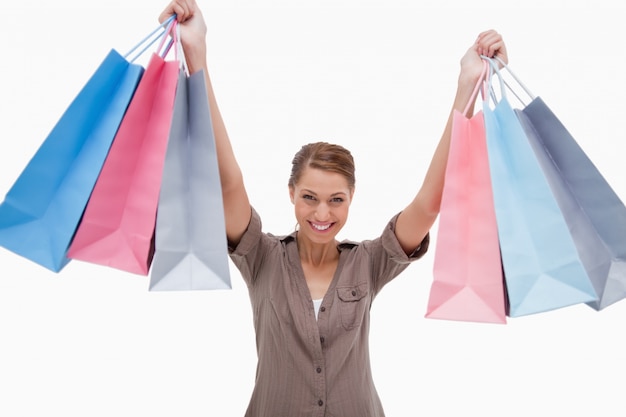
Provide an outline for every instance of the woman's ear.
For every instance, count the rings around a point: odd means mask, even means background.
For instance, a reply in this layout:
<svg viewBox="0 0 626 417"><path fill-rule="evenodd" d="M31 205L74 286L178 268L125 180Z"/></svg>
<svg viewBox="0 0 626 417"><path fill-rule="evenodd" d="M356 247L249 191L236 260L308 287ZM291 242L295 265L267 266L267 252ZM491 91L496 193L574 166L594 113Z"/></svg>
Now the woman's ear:
<svg viewBox="0 0 626 417"><path fill-rule="evenodd" d="M291 203L294 204L294 195L295 191L293 187L294 186L290 186L292 185L288 186L289 190L289 194Z"/></svg>

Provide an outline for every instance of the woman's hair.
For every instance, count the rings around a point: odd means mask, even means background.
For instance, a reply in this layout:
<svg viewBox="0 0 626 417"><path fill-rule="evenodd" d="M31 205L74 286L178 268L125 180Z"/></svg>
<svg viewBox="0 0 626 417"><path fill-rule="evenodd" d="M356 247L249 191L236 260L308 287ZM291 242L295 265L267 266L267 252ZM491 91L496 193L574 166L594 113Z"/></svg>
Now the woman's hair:
<svg viewBox="0 0 626 417"><path fill-rule="evenodd" d="M325 142L315 142L303 146L295 155L292 161L292 167L288 185L293 188L299 181L305 169L308 167L341 174L346 179L351 190L355 188L355 167L353 158L350 152L342 146Z"/></svg>

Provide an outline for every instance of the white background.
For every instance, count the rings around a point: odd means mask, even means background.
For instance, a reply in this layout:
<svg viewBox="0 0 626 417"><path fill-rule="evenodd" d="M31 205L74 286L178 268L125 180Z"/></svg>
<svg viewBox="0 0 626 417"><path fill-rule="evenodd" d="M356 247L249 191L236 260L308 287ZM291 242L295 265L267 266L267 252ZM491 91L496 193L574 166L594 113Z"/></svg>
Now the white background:
<svg viewBox="0 0 626 417"><path fill-rule="evenodd" d="M295 224L286 186L292 154L311 140L337 141L352 150L357 162L357 190L349 222L340 237L358 240L376 236L391 216L405 206L419 186L447 117L456 84L460 58L482 30L494 28L503 34L509 49L511 68L546 101L580 143L622 199L626 199L624 143L626 10L613 0L527 1L318 0L313 2L286 1L201 0L208 26L209 62L218 99L253 202L261 214L267 231L289 233ZM57 275L0 247L0 416L243 416L252 389L256 362L251 313L245 287L236 270L231 267L233 290L209 292L149 293L148 278L75 261ZM625 415L622 383L626 369L624 328L626 301L597 312L582 304L542 314L511 319L506 326L424 319L432 273L433 250L382 291L372 310L371 351L375 380L388 417L457 415L508 416ZM69 103L112 47L124 53L155 27L163 4L155 0L59 1L32 0L5 4L0 32L2 43L0 74L0 196L5 194Z"/></svg>

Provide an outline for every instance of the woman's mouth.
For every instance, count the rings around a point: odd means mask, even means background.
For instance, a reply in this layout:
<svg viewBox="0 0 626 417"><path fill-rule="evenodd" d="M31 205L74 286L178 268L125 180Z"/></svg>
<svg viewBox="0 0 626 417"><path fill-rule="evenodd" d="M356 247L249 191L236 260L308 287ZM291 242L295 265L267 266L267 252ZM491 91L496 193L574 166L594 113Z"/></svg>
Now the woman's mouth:
<svg viewBox="0 0 626 417"><path fill-rule="evenodd" d="M319 232L324 232L330 229L331 227L334 223L319 223L309 222L309 223L313 229Z"/></svg>

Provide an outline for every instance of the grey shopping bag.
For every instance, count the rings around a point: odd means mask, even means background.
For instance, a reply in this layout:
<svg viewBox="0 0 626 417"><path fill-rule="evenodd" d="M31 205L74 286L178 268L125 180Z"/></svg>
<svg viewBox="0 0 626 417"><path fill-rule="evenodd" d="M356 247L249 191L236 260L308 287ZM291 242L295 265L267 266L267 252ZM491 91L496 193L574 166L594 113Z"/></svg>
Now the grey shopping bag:
<svg viewBox="0 0 626 417"><path fill-rule="evenodd" d="M150 277L149 291L204 290L231 289L223 206L218 164L204 73L200 70L189 77L181 70L175 100L173 118L166 155L157 212L155 232L155 251Z"/></svg>
<svg viewBox="0 0 626 417"><path fill-rule="evenodd" d="M569 228L581 260L594 286L599 299L586 303L597 311L626 298L626 207L595 165L567 129L542 99L533 95L507 66L508 72L532 101L521 109L516 109L516 113L549 183Z"/></svg>

